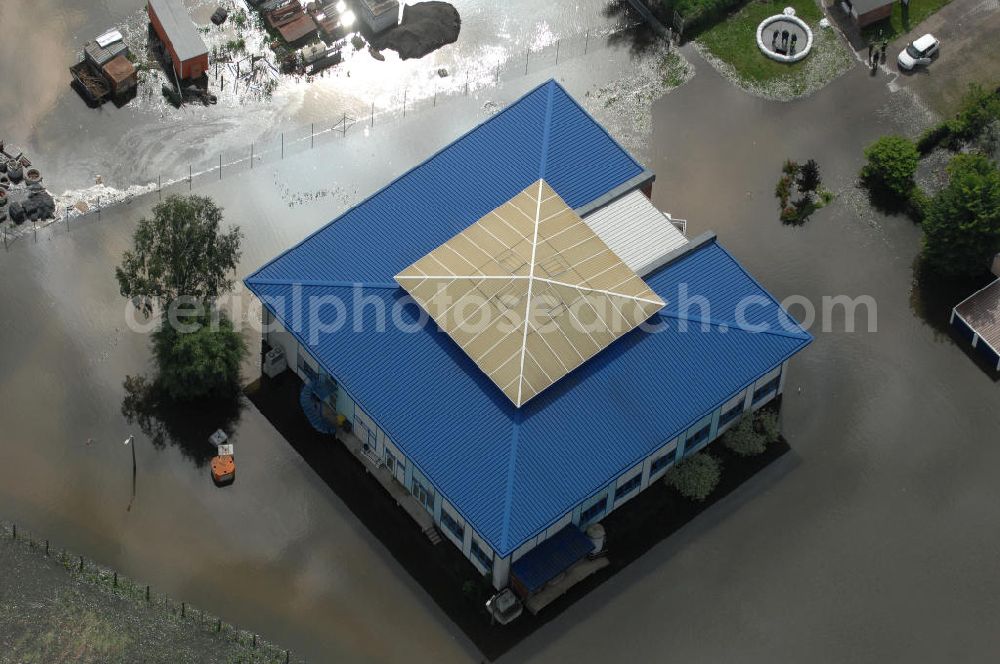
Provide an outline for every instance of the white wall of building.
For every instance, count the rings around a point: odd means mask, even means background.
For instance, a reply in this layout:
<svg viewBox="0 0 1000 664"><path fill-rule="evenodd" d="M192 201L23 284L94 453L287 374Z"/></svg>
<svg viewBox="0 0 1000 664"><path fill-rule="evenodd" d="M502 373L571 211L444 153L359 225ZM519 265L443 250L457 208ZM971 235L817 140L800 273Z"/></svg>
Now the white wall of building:
<svg viewBox="0 0 1000 664"><path fill-rule="evenodd" d="M511 564L571 523L581 525L581 513L602 500L606 501L603 512L588 522L597 522L661 478L678 459L706 446L740 418L719 426L720 415L742 402L744 412L762 407L782 393L788 361L762 376L747 388L734 395L711 413L701 418L679 436L672 439L640 462L622 473L613 481L592 495L513 551L508 557L500 558L429 480L420 473L371 417L343 390L338 390L337 410L351 422L356 436L364 442L369 442L377 456L385 462L387 450L395 460L394 477L410 491L413 477L435 492L434 519L445 538L460 550L481 573L492 573L494 587L499 589L507 586ZM275 323L273 330L264 336L270 346L281 346L285 351L289 366L305 381L309 378L301 368L305 363L318 371L318 364L293 336ZM708 438L693 447L686 446L687 442L707 425L711 429ZM638 488L616 498L616 490L636 477L641 477ZM473 541L492 561L492 570L486 568L472 551ZM450 515L461 531L461 538L441 521L442 513ZM654 472L652 465L668 453L673 455L672 461ZM756 393L766 387L771 388L763 393Z"/></svg>

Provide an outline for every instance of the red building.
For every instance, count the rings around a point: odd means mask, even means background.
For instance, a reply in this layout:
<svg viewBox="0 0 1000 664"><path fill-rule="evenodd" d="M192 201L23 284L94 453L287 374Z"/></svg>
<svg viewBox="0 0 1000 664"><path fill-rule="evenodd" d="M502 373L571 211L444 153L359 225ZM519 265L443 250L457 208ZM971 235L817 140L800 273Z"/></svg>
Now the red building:
<svg viewBox="0 0 1000 664"><path fill-rule="evenodd" d="M150 21L165 49L174 70L179 79L193 79L202 76L208 69L208 49L183 6L181 0L148 0L147 7Z"/></svg>

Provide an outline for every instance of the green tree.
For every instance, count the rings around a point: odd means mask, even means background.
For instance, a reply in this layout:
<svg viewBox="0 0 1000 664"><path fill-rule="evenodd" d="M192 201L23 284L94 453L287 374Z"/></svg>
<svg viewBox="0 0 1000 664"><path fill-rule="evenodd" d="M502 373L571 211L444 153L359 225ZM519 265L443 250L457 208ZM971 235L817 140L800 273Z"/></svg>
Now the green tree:
<svg viewBox="0 0 1000 664"><path fill-rule="evenodd" d="M182 401L204 398L223 398L235 396L240 391L240 365L247 352L245 343L228 318L220 314L214 323L209 317L202 317L192 324L193 331L179 330L179 326L164 324L153 336L154 355L159 369L156 385L173 400Z"/></svg>
<svg viewBox="0 0 1000 664"><path fill-rule="evenodd" d="M902 202L908 199L914 186L914 176L919 160L919 155L913 142L903 137L890 135L880 138L865 149L866 163L861 171L861 179L872 192L888 194L898 202Z"/></svg>
<svg viewBox="0 0 1000 664"><path fill-rule="evenodd" d="M924 235L923 257L927 265L939 274L948 277L976 276L988 269L990 260L1000 249L1000 172L990 160L980 154L959 154L952 159L948 166L949 182L932 200L923 223Z"/></svg>
<svg viewBox="0 0 1000 664"><path fill-rule="evenodd" d="M704 501L718 485L721 475L721 463L715 458L705 452L701 452L682 460L673 466L664 476L664 482L675 489L685 497L700 502Z"/></svg>
<svg viewBox="0 0 1000 664"><path fill-rule="evenodd" d="M130 299L148 316L156 304L166 305L181 295L208 302L233 287L232 276L240 257L240 242L242 235L237 226L221 232L222 211L210 198L199 196L170 196L153 208L153 218L140 220L134 235L134 248L124 253L122 263L115 272L122 296Z"/></svg>

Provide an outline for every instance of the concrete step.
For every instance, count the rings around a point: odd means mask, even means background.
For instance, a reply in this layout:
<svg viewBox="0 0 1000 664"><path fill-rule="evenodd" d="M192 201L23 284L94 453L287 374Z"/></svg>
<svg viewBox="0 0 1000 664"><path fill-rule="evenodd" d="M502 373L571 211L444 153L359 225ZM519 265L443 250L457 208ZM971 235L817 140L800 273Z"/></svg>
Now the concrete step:
<svg viewBox="0 0 1000 664"><path fill-rule="evenodd" d="M430 526L423 531L433 545L439 544L442 540L441 535L435 526Z"/></svg>

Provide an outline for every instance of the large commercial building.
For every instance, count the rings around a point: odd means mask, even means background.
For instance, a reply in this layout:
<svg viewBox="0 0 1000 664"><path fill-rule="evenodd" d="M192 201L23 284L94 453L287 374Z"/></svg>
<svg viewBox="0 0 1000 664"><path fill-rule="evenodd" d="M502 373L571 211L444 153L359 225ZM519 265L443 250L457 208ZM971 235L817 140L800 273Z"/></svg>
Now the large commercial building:
<svg viewBox="0 0 1000 664"><path fill-rule="evenodd" d="M743 415L781 394L789 359L812 339L709 233L688 240L648 199L654 176L631 157L554 80L540 86L248 277L245 284L264 303L267 346L283 348L289 366L304 380L328 423L343 417L352 431L340 433L421 505L420 511L499 589L511 584L531 591L559 571L552 560L574 561L565 551L580 546L581 531L640 493L677 461L705 447Z"/></svg>

